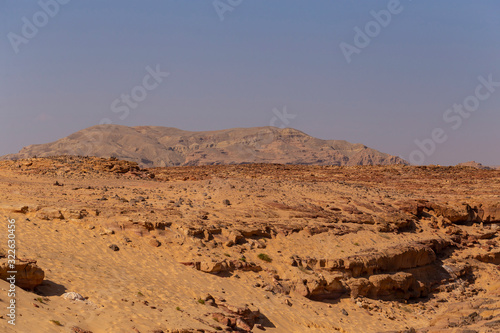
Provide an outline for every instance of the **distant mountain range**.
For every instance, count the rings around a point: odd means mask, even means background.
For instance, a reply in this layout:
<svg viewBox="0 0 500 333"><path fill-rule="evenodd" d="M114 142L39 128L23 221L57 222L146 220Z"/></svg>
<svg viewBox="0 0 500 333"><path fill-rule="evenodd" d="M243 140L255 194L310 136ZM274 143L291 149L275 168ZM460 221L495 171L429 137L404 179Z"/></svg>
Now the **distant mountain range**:
<svg viewBox="0 0 500 333"><path fill-rule="evenodd" d="M114 157L136 162L143 167L154 167L227 164L262 163L298 164L307 165L373 165L408 164L404 159L374 150L362 144L353 144L343 140L323 140L312 137L296 129L269 127L241 128L213 131L192 132L169 127L147 126L130 127L118 125L98 125L77 132L51 143L31 145L24 148L18 153L2 156L0 159L16 159L65 155L72 155L106 157Z"/></svg>

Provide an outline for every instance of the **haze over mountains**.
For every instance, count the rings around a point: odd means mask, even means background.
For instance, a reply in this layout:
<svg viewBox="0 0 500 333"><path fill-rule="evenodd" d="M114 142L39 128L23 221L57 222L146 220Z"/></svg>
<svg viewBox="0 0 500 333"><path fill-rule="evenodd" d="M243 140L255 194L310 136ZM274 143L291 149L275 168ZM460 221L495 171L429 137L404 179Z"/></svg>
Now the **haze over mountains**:
<svg viewBox="0 0 500 333"><path fill-rule="evenodd" d="M6 155L0 159L16 159L62 155L72 155L106 157L114 157L136 162L143 167L158 167L192 165L241 164L248 163L270 163L316 165L373 165L408 164L405 160L367 147L362 144L353 144L343 140L324 140L312 137L296 129L269 127L241 128L213 131L192 132L169 127L147 126L130 127L118 125L98 125L77 132L51 143L31 145L24 148L18 153Z"/></svg>

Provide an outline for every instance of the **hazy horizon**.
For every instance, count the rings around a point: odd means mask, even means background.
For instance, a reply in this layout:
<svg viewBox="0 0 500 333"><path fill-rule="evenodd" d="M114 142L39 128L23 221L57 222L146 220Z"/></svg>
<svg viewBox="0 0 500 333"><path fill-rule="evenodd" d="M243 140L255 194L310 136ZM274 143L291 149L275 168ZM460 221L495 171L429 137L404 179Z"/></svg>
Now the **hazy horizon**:
<svg viewBox="0 0 500 333"><path fill-rule="evenodd" d="M295 128L315 137L360 143L383 152L428 164L450 165L474 160L485 165L500 165L499 143L500 69L498 65L500 52L500 23L496 16L500 9L500 3L492 1L473 3L464 0L429 3L410 1L360 1L320 2L208 1L176 2L94 1L43 0L29 3L8 0L0 2L2 41L0 45L0 99L2 140L0 144L0 155L15 153L27 145L51 142L101 122L129 126L163 126L192 131L220 130L229 128L270 126Z"/></svg>

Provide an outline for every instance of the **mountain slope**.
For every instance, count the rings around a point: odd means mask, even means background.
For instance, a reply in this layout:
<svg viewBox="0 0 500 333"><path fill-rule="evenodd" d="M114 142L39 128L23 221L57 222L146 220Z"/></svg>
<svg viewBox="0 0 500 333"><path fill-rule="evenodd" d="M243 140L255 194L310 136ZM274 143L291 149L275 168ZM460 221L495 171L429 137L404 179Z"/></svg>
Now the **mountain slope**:
<svg viewBox="0 0 500 333"><path fill-rule="evenodd" d="M312 137L300 131L289 128L282 129L273 127L239 128L215 131L191 132L169 127L147 126L129 127L118 125L98 125L77 132L51 143L26 146L17 154L4 155L1 159L15 159L61 155L73 155L107 157L111 156L136 162L145 167L162 167L169 166L260 163L335 165L408 164L403 159L377 151L360 144L354 144L341 140L323 140Z"/></svg>

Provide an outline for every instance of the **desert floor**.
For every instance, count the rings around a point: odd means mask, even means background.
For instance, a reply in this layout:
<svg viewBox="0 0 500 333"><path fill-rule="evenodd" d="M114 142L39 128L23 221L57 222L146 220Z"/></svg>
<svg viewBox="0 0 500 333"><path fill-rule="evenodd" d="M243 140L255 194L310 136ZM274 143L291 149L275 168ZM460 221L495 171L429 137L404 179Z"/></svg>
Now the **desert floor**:
<svg viewBox="0 0 500 333"><path fill-rule="evenodd" d="M500 254L498 233L500 218L500 171L458 167L423 167L391 166L335 167L272 165L215 166L141 169L132 163L110 159L59 157L0 162L0 262L5 269L8 219L16 219L16 253L18 258L36 260L36 265L30 264L27 278L38 269L44 270L44 281L32 291L16 288L17 317L15 326L8 324L7 309L9 283L0 280L0 332L215 332L219 331L316 332L500 332ZM83 295L86 300L68 300L62 296L67 291Z"/></svg>

